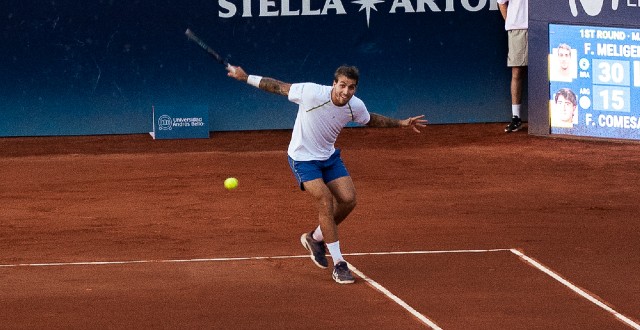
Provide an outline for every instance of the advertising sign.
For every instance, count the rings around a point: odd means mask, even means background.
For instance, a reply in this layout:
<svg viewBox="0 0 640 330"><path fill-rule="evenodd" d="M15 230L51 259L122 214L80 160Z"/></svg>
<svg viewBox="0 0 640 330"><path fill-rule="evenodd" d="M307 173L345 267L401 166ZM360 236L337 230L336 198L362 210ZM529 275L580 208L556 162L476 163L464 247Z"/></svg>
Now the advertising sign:
<svg viewBox="0 0 640 330"><path fill-rule="evenodd" d="M195 106L183 107L157 107L153 106L153 131L149 134L155 139L176 139L199 138L209 138L208 107L204 106L194 107Z"/></svg>

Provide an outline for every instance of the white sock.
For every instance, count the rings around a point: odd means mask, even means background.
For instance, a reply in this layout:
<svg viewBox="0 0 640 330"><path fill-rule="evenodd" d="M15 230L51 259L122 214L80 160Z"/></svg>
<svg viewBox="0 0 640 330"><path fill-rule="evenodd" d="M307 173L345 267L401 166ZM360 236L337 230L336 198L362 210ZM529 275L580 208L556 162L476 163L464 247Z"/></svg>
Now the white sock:
<svg viewBox="0 0 640 330"><path fill-rule="evenodd" d="M520 113L521 105L519 104L515 105L512 105L512 114L514 117L517 116L520 118Z"/></svg>
<svg viewBox="0 0 640 330"><path fill-rule="evenodd" d="M320 226L318 226L314 231L312 235L312 238L317 241L323 241L324 239L322 232L320 228Z"/></svg>
<svg viewBox="0 0 640 330"><path fill-rule="evenodd" d="M340 250L339 241L335 241L337 242L329 243L328 242L327 247L331 256L333 260L334 265L341 261L344 261Z"/></svg>

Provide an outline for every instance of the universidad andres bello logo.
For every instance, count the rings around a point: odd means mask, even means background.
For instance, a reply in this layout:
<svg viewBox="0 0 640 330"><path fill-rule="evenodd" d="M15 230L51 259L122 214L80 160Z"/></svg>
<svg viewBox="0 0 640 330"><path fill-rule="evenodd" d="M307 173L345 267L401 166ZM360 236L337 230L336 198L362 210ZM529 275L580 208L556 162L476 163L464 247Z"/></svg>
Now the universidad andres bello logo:
<svg viewBox="0 0 640 330"><path fill-rule="evenodd" d="M399 13L419 13L430 12L435 13L460 11L477 12L484 9L498 10L497 1L491 0L361 0L252 0L234 1L230 0L218 0L219 9L218 16L222 18L229 18L239 15L243 17L262 17L295 16L345 15L353 13L364 12L368 28L373 12L394 14Z"/></svg>
<svg viewBox="0 0 640 330"><path fill-rule="evenodd" d="M163 115L158 118L158 126L159 130L172 130L173 123L173 119L168 115Z"/></svg>
<svg viewBox="0 0 640 330"><path fill-rule="evenodd" d="M581 6L585 13L590 16L595 16L599 15L603 8L605 2L611 2L611 6L612 10L617 10L619 5L619 0L579 0ZM579 13L577 3L578 0L569 0L569 5L573 16L577 17ZM627 0L630 7L632 0ZM636 7L638 6L636 0Z"/></svg>

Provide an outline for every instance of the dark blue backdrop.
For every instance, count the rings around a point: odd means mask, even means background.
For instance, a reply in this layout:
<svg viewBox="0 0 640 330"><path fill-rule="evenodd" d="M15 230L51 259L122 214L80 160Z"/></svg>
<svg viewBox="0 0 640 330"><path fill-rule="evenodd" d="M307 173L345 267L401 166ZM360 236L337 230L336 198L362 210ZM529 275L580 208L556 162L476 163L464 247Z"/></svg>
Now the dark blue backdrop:
<svg viewBox="0 0 640 330"><path fill-rule="evenodd" d="M3 45L0 56L4 69L0 90L1 104L0 136L116 134L149 132L152 127L151 106L204 105L210 107L210 131L292 128L296 107L283 97L269 94L226 77L225 70L185 37L184 32L189 27L235 65L240 65L250 73L272 77L289 82L311 81L331 84L333 70L343 63L360 67L361 77L358 93L371 111L395 117L423 114L433 123L456 123L506 121L510 115L509 86L510 72L506 67L506 38L501 17L493 0L435 0L418 7L418 1L309 0L177 1L94 0L24 1L11 0L0 3ZM227 15L231 2L239 9L235 15ZM241 6L251 2L250 14ZM286 15L286 2L292 15Z"/></svg>

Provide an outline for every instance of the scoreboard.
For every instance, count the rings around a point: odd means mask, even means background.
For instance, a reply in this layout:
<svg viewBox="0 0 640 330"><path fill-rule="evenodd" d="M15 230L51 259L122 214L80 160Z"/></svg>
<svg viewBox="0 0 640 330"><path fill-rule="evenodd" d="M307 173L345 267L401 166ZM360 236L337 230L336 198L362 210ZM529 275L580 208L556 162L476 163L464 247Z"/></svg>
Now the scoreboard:
<svg viewBox="0 0 640 330"><path fill-rule="evenodd" d="M613 27L555 24L549 24L549 43L548 64L550 133L592 137L640 140L640 29Z"/></svg>

